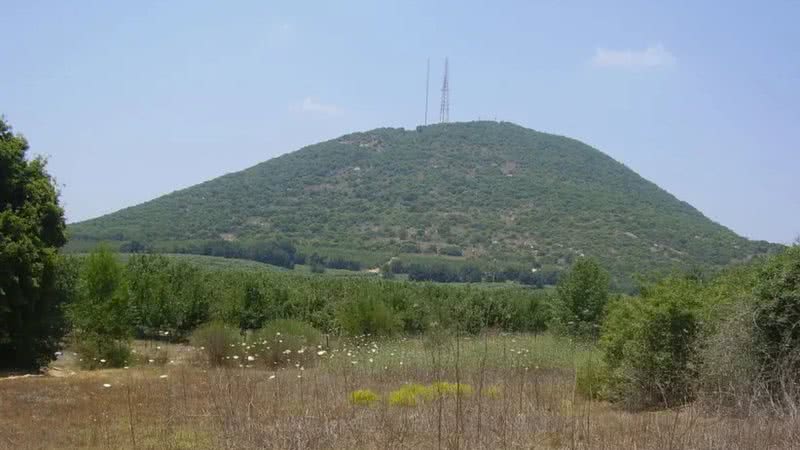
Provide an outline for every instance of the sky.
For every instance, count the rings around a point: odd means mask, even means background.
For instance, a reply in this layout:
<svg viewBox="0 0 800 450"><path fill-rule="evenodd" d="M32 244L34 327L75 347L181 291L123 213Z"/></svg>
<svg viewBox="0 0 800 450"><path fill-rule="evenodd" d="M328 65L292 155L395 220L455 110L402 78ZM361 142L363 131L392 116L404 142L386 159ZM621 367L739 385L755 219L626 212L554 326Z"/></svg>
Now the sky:
<svg viewBox="0 0 800 450"><path fill-rule="evenodd" d="M790 243L800 234L800 1L719 2L439 1L160 1L142 0L137 2L0 0L0 37L4 43L0 64L0 114L31 143L31 153L47 156L70 222L96 217L346 133L382 127L414 127L424 122L426 59L431 63L429 122L437 121L444 57L450 61L450 121L495 119L578 139L605 152L720 223L749 238Z"/></svg>

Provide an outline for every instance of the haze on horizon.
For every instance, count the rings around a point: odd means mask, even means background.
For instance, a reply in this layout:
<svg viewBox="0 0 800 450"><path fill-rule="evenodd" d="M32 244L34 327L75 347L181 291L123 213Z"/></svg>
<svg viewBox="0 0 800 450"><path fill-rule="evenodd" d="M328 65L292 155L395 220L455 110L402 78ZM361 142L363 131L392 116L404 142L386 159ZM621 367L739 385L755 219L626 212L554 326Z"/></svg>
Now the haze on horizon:
<svg viewBox="0 0 800 450"><path fill-rule="evenodd" d="M30 141L32 152L49 156L49 170L62 186L62 201L71 222L106 214L341 134L386 126L411 128L423 123L426 57L431 59L429 123L437 117L443 57L450 57L451 122L497 118L530 128L579 139L603 151L722 224L747 237L787 243L800 234L800 198L798 190L800 123L800 2L774 2L767 8L754 4L711 2L680 8L668 5L622 2L599 9L592 3L574 4L511 2L391 2L326 2L274 6L247 0L232 6L210 1L120 3L17 1L5 6L0 25L7 44L0 73L0 113Z"/></svg>

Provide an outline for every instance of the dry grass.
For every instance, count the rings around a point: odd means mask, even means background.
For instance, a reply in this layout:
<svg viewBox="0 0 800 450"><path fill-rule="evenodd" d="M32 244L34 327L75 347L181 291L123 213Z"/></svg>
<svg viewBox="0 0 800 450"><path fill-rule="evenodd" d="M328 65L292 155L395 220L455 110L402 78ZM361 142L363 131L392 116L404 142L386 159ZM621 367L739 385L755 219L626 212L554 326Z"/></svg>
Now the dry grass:
<svg viewBox="0 0 800 450"><path fill-rule="evenodd" d="M461 342L458 365L451 346L425 352L420 341L370 342L366 340L329 350L313 368L290 367L273 372L258 366L209 369L181 363L79 373L65 378L44 377L1 380L0 390L0 448L31 449L47 448L160 449L201 448L349 449L426 448L659 449L773 449L800 448L799 421L756 416L744 419L705 416L695 407L663 412L627 413L603 403L585 401L575 394L574 373L564 361L582 357L583 352L553 340L516 336ZM389 394L410 383L430 385L438 381L456 382L471 386L472 394L420 396L414 406L393 406L388 400ZM380 395L380 400L359 405L351 401L352 392L367 388ZM549 347L562 345L562 353L544 358ZM441 365L432 363L434 353L439 353Z"/></svg>

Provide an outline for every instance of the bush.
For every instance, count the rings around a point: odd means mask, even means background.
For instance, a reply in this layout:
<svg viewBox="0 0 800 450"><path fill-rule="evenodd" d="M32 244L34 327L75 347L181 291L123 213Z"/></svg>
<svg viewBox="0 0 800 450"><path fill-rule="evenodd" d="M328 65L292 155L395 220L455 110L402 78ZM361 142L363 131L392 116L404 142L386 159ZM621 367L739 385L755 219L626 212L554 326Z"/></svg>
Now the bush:
<svg viewBox="0 0 800 450"><path fill-rule="evenodd" d="M754 308L749 299L745 301L738 301L721 309L725 312L724 318L714 325L714 331L705 336L698 352L702 364L697 383L698 395L704 404L715 409L723 408L734 414L748 414L752 408L769 399L761 396L769 393L761 384L761 371L753 327Z"/></svg>
<svg viewBox="0 0 800 450"><path fill-rule="evenodd" d="M696 379L698 364L696 352L700 333L700 320L701 292L699 284L694 280L683 277L671 277L654 286L645 288L641 299L619 300L610 308L600 344L609 373L609 390L611 397L620 401L633 408L660 406L668 407L684 403L693 398L693 385Z"/></svg>
<svg viewBox="0 0 800 450"><path fill-rule="evenodd" d="M223 365L227 357L231 355L233 347L238 344L241 338L239 330L219 322L213 322L204 325L197 329L192 335L190 340L193 346L201 350L206 357L208 364L214 367Z"/></svg>
<svg viewBox="0 0 800 450"><path fill-rule="evenodd" d="M388 398L390 405L397 406L412 407L417 405L417 399L416 395L412 392L404 389L399 389L390 393Z"/></svg>
<svg viewBox="0 0 800 450"><path fill-rule="evenodd" d="M316 357L317 347L321 341L321 336L320 332L307 323L301 321L288 319L280 319L269 322L261 329L254 333L251 339L251 353L258 353L254 357L270 368L286 364L290 362L297 362L304 363Z"/></svg>
<svg viewBox="0 0 800 450"><path fill-rule="evenodd" d="M757 302L754 319L755 331L754 335L756 348L762 369L771 393L776 397L795 397L800 393L800 246L795 246L769 260L758 272L758 280L754 291ZM792 392L787 392L787 384L792 386Z"/></svg>
<svg viewBox="0 0 800 450"><path fill-rule="evenodd" d="M595 338L599 335L600 325L603 319L605 307L609 299L610 279L608 274L595 260L588 258L579 258L568 273L562 277L557 286L557 305L555 317L562 329L573 336L589 338Z"/></svg>
<svg viewBox="0 0 800 450"><path fill-rule="evenodd" d="M337 312L337 320L342 329L351 336L368 335L394 335L401 327L401 323L394 310L386 305L383 301L377 298L373 289L369 291L363 290L360 295L342 303Z"/></svg>
<svg viewBox="0 0 800 450"><path fill-rule="evenodd" d="M529 294L523 295L512 296L509 301L511 310L503 328L507 331L541 333L547 329L547 324L551 319L551 310L547 304L548 296L542 295Z"/></svg>
<svg viewBox="0 0 800 450"><path fill-rule="evenodd" d="M104 368L117 368L126 366L130 364L131 356L131 350L128 341L110 339L100 336L83 334L76 340L75 345L76 351L79 356L79 363L80 367L86 370L92 370Z"/></svg>
<svg viewBox="0 0 800 450"><path fill-rule="evenodd" d="M96 340L100 342L125 341L133 335L133 317L129 300L129 291L122 267L115 255L108 248L103 246L89 255L84 263L82 272L79 278L77 292L75 301L68 306L67 315L77 340L90 342Z"/></svg>
<svg viewBox="0 0 800 450"><path fill-rule="evenodd" d="M349 397L352 404L362 406L369 406L379 400L378 394L373 391L368 389L362 390L357 390L351 393Z"/></svg>
<svg viewBox="0 0 800 450"><path fill-rule="evenodd" d="M429 400L435 397L436 392L432 388L417 384L406 384L399 389L391 392L389 395L389 403L394 406L402 406L411 407L416 406L419 400Z"/></svg>

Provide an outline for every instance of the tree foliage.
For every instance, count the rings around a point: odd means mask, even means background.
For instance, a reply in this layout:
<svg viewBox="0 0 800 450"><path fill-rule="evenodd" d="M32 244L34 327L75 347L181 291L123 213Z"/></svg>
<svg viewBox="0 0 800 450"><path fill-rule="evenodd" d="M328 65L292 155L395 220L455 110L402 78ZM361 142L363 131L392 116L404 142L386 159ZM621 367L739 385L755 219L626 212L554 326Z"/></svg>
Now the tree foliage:
<svg viewBox="0 0 800 450"><path fill-rule="evenodd" d="M61 305L66 299L63 292L59 291L60 284L70 281L59 281L59 277L68 274L59 268L57 251L65 242L65 228L63 211L58 202L58 193L42 158L27 159L28 142L21 136L13 133L10 127L0 118L0 367L35 368L49 362L57 349L64 330Z"/></svg>
<svg viewBox="0 0 800 450"><path fill-rule="evenodd" d="M134 317L130 302L129 281L125 274L124 267L107 247L101 247L88 256L84 262L79 281L75 301L69 305L67 312L73 331L79 340L100 338L112 341L123 341L129 339L134 333Z"/></svg>
<svg viewBox="0 0 800 450"><path fill-rule="evenodd" d="M557 319L566 331L576 336L595 337L599 335L600 325L603 319L606 305L609 299L610 283L610 278L608 274L599 264L596 260L589 258L579 258L568 273L562 277L557 286Z"/></svg>

